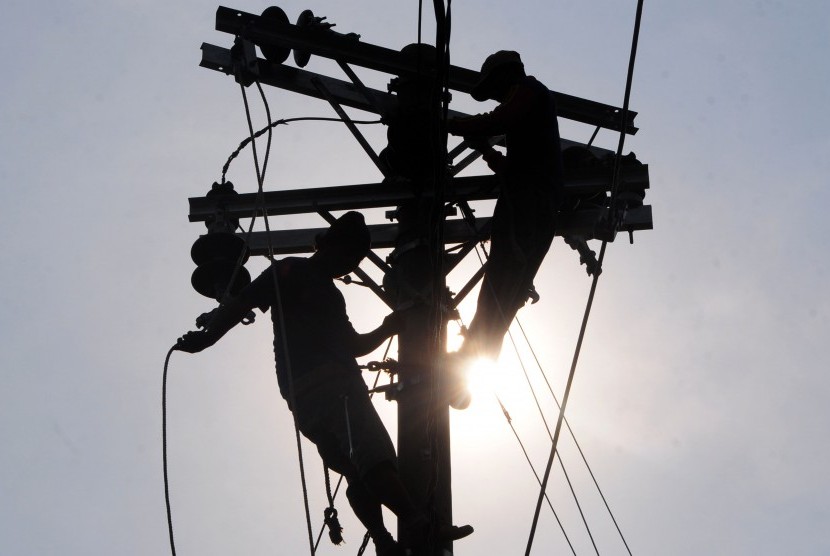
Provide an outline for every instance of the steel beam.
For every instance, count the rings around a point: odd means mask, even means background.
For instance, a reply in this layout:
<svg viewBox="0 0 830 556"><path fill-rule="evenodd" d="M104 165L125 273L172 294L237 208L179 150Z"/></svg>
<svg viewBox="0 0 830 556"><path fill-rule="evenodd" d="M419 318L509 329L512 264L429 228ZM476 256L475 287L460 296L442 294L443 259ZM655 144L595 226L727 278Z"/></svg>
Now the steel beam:
<svg viewBox="0 0 830 556"><path fill-rule="evenodd" d="M240 194L229 196L194 197L189 199L190 209L189 218L191 222L205 221L213 216L216 206L221 204L229 217L248 219L256 209L263 210L269 215L315 213L321 210L332 211L355 210L398 206L415 197L405 182L390 182L382 183L273 191L264 193L262 203L257 203L257 193ZM497 198L499 190L499 180L494 174L468 177L456 177L450 180L445 196L446 202L484 200ZM585 195L609 190L611 175L609 171L584 172L565 180L565 196ZM643 191L649 187L648 166L644 165L639 167L622 168L619 191Z"/></svg>
<svg viewBox="0 0 830 556"><path fill-rule="evenodd" d="M261 83L322 100L329 100L314 83L320 83L335 101L340 105L380 115L382 118L396 111L398 103L397 96L392 94L290 66L273 64L263 59L257 59L255 65L258 77ZM201 66L230 76L234 76L231 50L203 42ZM563 149L574 146L586 148L599 158L615 154L613 151L562 138L561 143ZM465 151L466 147L461 143L451 151L453 159ZM464 112L449 110L448 117L459 118L470 116ZM492 144L504 145L503 136L492 137ZM455 166L461 171L462 162Z"/></svg>
<svg viewBox="0 0 830 556"><path fill-rule="evenodd" d="M418 73L418 68L398 51L362 42L357 39L331 32L309 30L292 24L277 25L270 21L268 26L258 24L260 16L225 7L219 7L216 14L216 29L251 40L255 43L308 51L312 54L371 69L396 75L412 75ZM557 92L553 92L560 117L617 131L621 130L621 108ZM449 66L449 88L469 94L478 79L478 72L457 66ZM626 133L633 134L638 130L633 124L637 113L629 110L628 119L624 126Z"/></svg>
<svg viewBox="0 0 830 556"><path fill-rule="evenodd" d="M272 231L270 240L275 255L285 255L314 252L314 237L325 230L325 228L313 228ZM604 212L600 209L593 209L561 214L561 222L556 231L556 235L582 235L592 239L595 226ZM446 244L455 244L473 240L486 240L490 236L486 231L474 232L464 220L446 220L444 235ZM653 229L651 206L646 205L627 210L620 231L639 231ZM377 224L369 226L372 239L372 249L394 249L398 231L398 224ZM267 232L252 232L248 238L248 247L252 256L267 255L269 242ZM483 217L476 220L480 229L486 230L490 217ZM240 232L236 235L244 238L246 234Z"/></svg>

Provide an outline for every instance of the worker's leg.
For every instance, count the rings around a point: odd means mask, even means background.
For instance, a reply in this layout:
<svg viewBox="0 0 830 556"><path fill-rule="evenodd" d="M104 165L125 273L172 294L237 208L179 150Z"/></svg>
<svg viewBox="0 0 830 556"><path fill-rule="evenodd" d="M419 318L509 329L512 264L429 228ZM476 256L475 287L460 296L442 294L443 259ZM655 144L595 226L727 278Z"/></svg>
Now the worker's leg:
<svg viewBox="0 0 830 556"><path fill-rule="evenodd" d="M422 514L417 510L401 480L395 467L389 461L375 466L364 475L363 481L368 489L382 504L388 508L399 518L405 522L418 520Z"/></svg>
<svg viewBox="0 0 830 556"><path fill-rule="evenodd" d="M383 520L381 502L367 488L364 482L356 477L347 478L348 484L346 495L355 514L368 531L376 547L377 555L403 555L403 550L398 546L393 537L386 528Z"/></svg>
<svg viewBox="0 0 830 556"><path fill-rule="evenodd" d="M468 332L462 352L469 356L484 356L494 359L498 357L505 336L519 309L524 305L536 274L548 251L553 240L555 228L555 212L551 210L546 202L513 204L499 200L495 211L490 253L478 300L476 313L468 328Z"/></svg>
<svg viewBox="0 0 830 556"><path fill-rule="evenodd" d="M514 301L521 286L516 282L524 263L524 255L515 240L512 208L501 198L497 203L493 216L489 257L480 289L475 315L468 327L466 338L461 351L467 356L483 356L495 359L499 354L503 338L518 307L514 307Z"/></svg>

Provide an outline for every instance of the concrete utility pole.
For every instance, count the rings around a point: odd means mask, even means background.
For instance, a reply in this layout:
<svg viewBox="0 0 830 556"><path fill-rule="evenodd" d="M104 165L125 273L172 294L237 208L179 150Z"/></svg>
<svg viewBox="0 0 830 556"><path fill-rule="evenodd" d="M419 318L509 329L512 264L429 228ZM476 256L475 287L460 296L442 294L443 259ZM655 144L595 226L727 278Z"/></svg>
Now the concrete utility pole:
<svg viewBox="0 0 830 556"><path fill-rule="evenodd" d="M269 215L316 213L330 220L330 211L392 207L398 224L370 225L374 248L395 247L387 262L372 253L369 259L385 273L382 287L360 269L355 273L390 307L405 312L407 326L399 337L398 384L393 397L398 404L398 457L401 477L417 504L427 509L440 524L452 524L452 505L448 382L441 372L441 356L446 350L446 318L481 277L479 273L453 297L445 287L445 275L480 241L488 238L487 218L477 218L475 229L458 219L444 222L450 203L497 198L498 188L495 176L452 177L475 157L471 155L447 171L448 163L465 149L456 149L447 157L445 144L435 147L440 115L434 80L435 48L412 44L399 52L361 42L358 35L337 33L307 9L293 26L283 11L273 6L259 16L223 7L218 8L215 29L235 35L234 47L228 49L203 43L201 66L234 76L245 87L256 81L327 101L347 125L385 179L384 183L271 192L258 202L255 195L215 192L210 196L190 199L190 221L212 222L248 218L257 207ZM555 92L560 116L603 128L635 133L634 112L622 123L619 108ZM342 111L342 105L382 115L389 126L389 145L378 155ZM270 241L278 255L311 251L317 229L272 231ZM598 208L561 216L559 234L578 233L588 238L594 237L598 221L607 216L608 209ZM595 171L570 178L564 187L575 196L607 191L611 186L609 172ZM335 59L350 81L342 81L284 64L293 49L295 64L303 68L311 55ZM617 215L620 231L651 229L651 211L648 205L631 207ZM393 74L390 93L370 89L363 84L350 66L355 65ZM642 196L648 185L648 168L626 169L619 188ZM448 79L450 89L469 93L478 76L477 72L450 65ZM247 244L251 255L265 255L269 241L264 231L251 235ZM433 544L416 556L444 556L452 553L452 544ZM445 244L465 244L455 257L446 256ZM259 47L266 59L257 58L254 45ZM610 153L591 147L597 155ZM563 146L579 145L563 139Z"/></svg>

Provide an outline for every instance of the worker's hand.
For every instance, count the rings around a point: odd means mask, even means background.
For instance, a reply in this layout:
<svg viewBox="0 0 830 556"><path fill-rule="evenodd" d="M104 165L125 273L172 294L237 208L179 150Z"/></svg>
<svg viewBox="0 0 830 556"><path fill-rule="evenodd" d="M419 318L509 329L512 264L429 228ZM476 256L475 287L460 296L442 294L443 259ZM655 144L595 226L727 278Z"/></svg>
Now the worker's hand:
<svg viewBox="0 0 830 556"><path fill-rule="evenodd" d="M197 353L213 345L216 341L207 331L191 331L179 338L174 349L190 353Z"/></svg>

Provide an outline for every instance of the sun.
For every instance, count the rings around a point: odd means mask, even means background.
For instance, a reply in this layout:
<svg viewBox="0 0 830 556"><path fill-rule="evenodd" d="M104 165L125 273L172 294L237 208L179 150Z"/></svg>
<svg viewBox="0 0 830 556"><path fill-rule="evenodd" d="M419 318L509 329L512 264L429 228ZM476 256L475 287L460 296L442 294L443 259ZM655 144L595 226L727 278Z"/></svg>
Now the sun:
<svg viewBox="0 0 830 556"><path fill-rule="evenodd" d="M462 409L456 407L452 411L452 425L453 431L463 437L468 449L481 450L496 450L511 438L507 416L524 418L533 404L526 381L514 357L504 356L496 361L484 358L467 360L457 371L458 375L455 379L463 382L470 399L469 405Z"/></svg>

